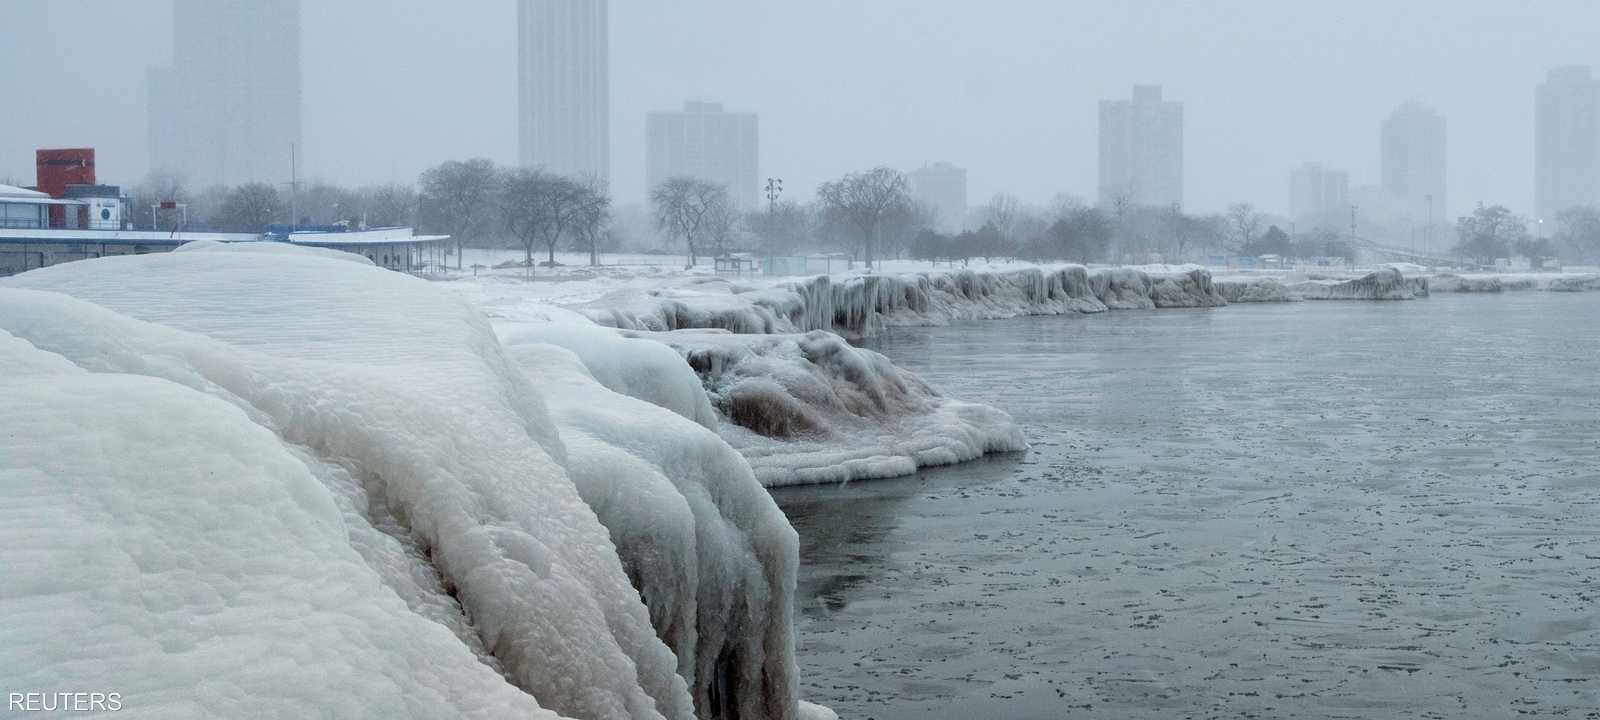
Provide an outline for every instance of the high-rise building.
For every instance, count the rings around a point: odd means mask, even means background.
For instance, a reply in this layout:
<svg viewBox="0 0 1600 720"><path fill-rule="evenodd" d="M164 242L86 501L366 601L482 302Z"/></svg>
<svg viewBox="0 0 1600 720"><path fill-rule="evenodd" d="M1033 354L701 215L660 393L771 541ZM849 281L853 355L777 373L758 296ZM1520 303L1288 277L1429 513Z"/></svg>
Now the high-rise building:
<svg viewBox="0 0 1600 720"><path fill-rule="evenodd" d="M1595 79L1589 67L1569 66L1551 70L1536 91L1535 124L1535 205L1539 219L1553 220L1559 212L1574 206L1600 204L1600 82Z"/></svg>
<svg viewBox="0 0 1600 720"><path fill-rule="evenodd" d="M1435 223L1449 216L1446 182L1446 119L1432 108L1415 102L1408 102L1393 110L1382 123L1380 134L1381 184L1393 203L1410 222L1428 222L1430 214Z"/></svg>
<svg viewBox="0 0 1600 720"><path fill-rule="evenodd" d="M937 162L906 173L911 194L916 202L932 211L934 227L941 232L949 234L958 233L965 229L968 210L967 197L967 170L945 162Z"/></svg>
<svg viewBox="0 0 1600 720"><path fill-rule="evenodd" d="M1334 215L1349 212L1349 181L1347 172L1325 167L1319 163L1307 162L1292 170L1289 177L1290 195L1290 218L1295 221L1315 223L1325 221Z"/></svg>
<svg viewBox="0 0 1600 720"><path fill-rule="evenodd" d="M518 16L519 42L519 140L521 164L577 179L605 182L609 175L608 0L520 0Z"/></svg>
<svg viewBox="0 0 1600 720"><path fill-rule="evenodd" d="M148 75L149 164L152 171L181 174L191 187L254 182L278 183L289 178L292 150L301 140L300 0L174 0L174 43L173 66L153 71Z"/></svg>
<svg viewBox="0 0 1600 720"><path fill-rule="evenodd" d="M758 123L756 114L726 112L720 103L693 101L685 103L682 111L650 112L647 117L646 181L652 190L670 177L687 176L723 185L738 208L748 210L756 207L758 188Z"/></svg>
<svg viewBox="0 0 1600 720"><path fill-rule="evenodd" d="M1102 204L1125 202L1142 206L1181 206L1183 199L1183 114L1181 102L1163 100L1160 86L1135 85L1131 100L1102 100L1099 109L1099 197Z"/></svg>

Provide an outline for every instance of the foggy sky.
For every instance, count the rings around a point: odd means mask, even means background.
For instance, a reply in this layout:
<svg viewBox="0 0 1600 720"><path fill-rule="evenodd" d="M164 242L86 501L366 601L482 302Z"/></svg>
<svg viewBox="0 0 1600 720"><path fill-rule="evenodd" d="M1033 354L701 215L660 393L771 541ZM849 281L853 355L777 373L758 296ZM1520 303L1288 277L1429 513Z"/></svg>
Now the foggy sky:
<svg viewBox="0 0 1600 720"><path fill-rule="evenodd" d="M1271 212L1286 211L1288 170L1308 159L1351 171L1351 185L1378 184L1378 123L1406 99L1432 104L1448 118L1450 214L1460 214L1480 200L1532 213L1533 90L1549 67L1600 64L1600 3L1572 0L1523 4L1492 0L1289 2L1069 2L1065 0L611 0L611 120L613 189L622 204L644 197L644 114L699 97L760 114L760 175L783 177L791 198L807 199L818 182L851 171L884 164L906 170L943 159L968 168L972 204L1003 190L1040 203L1059 192L1095 197L1097 100L1128 95L1133 83L1156 83L1185 106L1186 206L1201 212L1246 199ZM446 159L485 156L506 164L516 160L515 0L308 0L302 4L304 175L348 184L413 179L421 169ZM0 28L0 177L32 184L35 147L95 146L101 182L131 184L146 173L146 70L171 60L171 12L168 0L5 0Z"/></svg>

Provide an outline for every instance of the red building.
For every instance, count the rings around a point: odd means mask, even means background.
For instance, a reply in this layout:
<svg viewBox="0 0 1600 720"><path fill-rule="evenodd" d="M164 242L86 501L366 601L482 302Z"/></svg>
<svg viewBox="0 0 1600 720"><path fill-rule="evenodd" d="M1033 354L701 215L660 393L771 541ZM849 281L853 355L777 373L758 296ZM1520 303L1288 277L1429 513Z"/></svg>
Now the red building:
<svg viewBox="0 0 1600 720"><path fill-rule="evenodd" d="M94 148L69 148L65 149L40 149L36 151L36 188L56 199L65 197L68 185L96 185ZM67 206L51 206L50 211L50 222L52 227L64 227ZM81 218L76 226L83 226L85 219ZM74 209L81 213L82 209Z"/></svg>

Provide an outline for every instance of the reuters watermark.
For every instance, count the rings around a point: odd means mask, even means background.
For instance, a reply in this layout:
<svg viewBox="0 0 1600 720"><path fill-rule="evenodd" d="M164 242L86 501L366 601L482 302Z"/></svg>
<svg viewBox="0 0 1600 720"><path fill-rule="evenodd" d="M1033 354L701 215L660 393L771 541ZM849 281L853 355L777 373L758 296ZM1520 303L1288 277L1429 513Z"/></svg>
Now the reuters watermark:
<svg viewBox="0 0 1600 720"><path fill-rule="evenodd" d="M122 710L122 695L116 692L9 692L8 697L8 710L24 712L116 712Z"/></svg>

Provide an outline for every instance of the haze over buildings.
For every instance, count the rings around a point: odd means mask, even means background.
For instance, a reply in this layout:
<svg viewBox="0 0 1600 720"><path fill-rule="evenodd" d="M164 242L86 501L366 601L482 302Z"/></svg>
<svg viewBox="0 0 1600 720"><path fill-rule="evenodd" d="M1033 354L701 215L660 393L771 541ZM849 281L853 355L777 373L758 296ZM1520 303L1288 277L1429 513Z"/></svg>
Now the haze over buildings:
<svg viewBox="0 0 1600 720"><path fill-rule="evenodd" d="M1444 209L1449 207L1446 186L1447 150L1445 118L1432 108L1415 102L1408 102L1394 109L1382 123L1380 132L1381 184L1396 208L1412 223L1427 223L1431 217L1435 221L1445 218Z"/></svg>
<svg viewBox="0 0 1600 720"><path fill-rule="evenodd" d="M1349 194L1349 176L1347 172L1326 167L1319 163L1307 162L1293 169L1289 177L1290 219L1298 223L1306 223L1308 227L1319 225L1332 225L1332 219L1348 211L1350 205Z"/></svg>
<svg viewBox="0 0 1600 720"><path fill-rule="evenodd" d="M1001 12L966 0L774 1L691 0L675 3L611 0L608 5L611 184L620 203L640 202L645 194L645 115L697 96L761 110L761 174L785 179L785 199L806 200L820 182L879 164L910 170L933 158L960 159L974 199L1006 191L1037 205L1062 192L1092 201L1098 193L1097 137L1098 99L1124 97L1134 82L1159 83L1185 105L1184 206L1191 211L1217 212L1240 200L1283 213L1285 170L1310 157L1349 171L1353 182L1376 182L1381 172L1374 125L1406 98L1424 98L1449 119L1448 204L1437 215L1452 220L1482 200L1534 214L1534 88L1554 66L1600 64L1590 27L1600 26L1600 5L1587 0L1554 0L1517 8L1498 0L1349 0L1331 5L1250 0L1224 3L1069 3L1017 0ZM442 3L420 0L328 0L300 5L303 177L347 184L406 181L443 160L484 156L507 166L520 163L518 2ZM0 32L0 93L23 111L0 119L0 178L28 184L37 147L95 147L105 181L131 185L148 171L145 71L174 64L172 0L92 4L90 23L82 4L45 0L10 0ZM978 35L1008 38L970 52ZM274 181L287 181L287 152L284 157Z"/></svg>
<svg viewBox="0 0 1600 720"><path fill-rule="evenodd" d="M609 25L607 0L518 0L518 30L519 164L578 179L608 181L610 171L609 78Z"/></svg>
<svg viewBox="0 0 1600 720"><path fill-rule="evenodd" d="M1535 211L1537 218L1552 220L1563 210L1574 206L1600 203L1600 84L1589 67L1568 66L1552 69L1536 90L1535 117Z"/></svg>
<svg viewBox="0 0 1600 720"><path fill-rule="evenodd" d="M1124 201L1136 206L1181 207L1183 203L1183 106L1179 102L1163 100L1161 87L1154 85L1135 85L1130 100L1101 100L1099 114L1099 201L1108 205Z"/></svg>
<svg viewBox="0 0 1600 720"><path fill-rule="evenodd" d="M201 188L217 184L235 185L252 182L278 183L291 179L291 148L299 148L301 136L301 9L299 0L260 2L248 0L175 0L172 9L173 62L169 68L152 69L148 75L148 168L182 176L190 187ZM124 176L124 183L137 178Z"/></svg>
<svg viewBox="0 0 1600 720"><path fill-rule="evenodd" d="M677 176L689 176L724 186L737 207L747 210L756 208L758 191L758 122L755 113L725 111L720 103L701 101L688 101L681 111L661 111L649 113L646 124L647 130L646 171L647 187L655 188L667 179Z"/></svg>
<svg viewBox="0 0 1600 720"><path fill-rule="evenodd" d="M968 210L967 171L948 162L936 162L906 173L913 199L934 214L933 227L940 232L949 234L958 233L965 229Z"/></svg>

